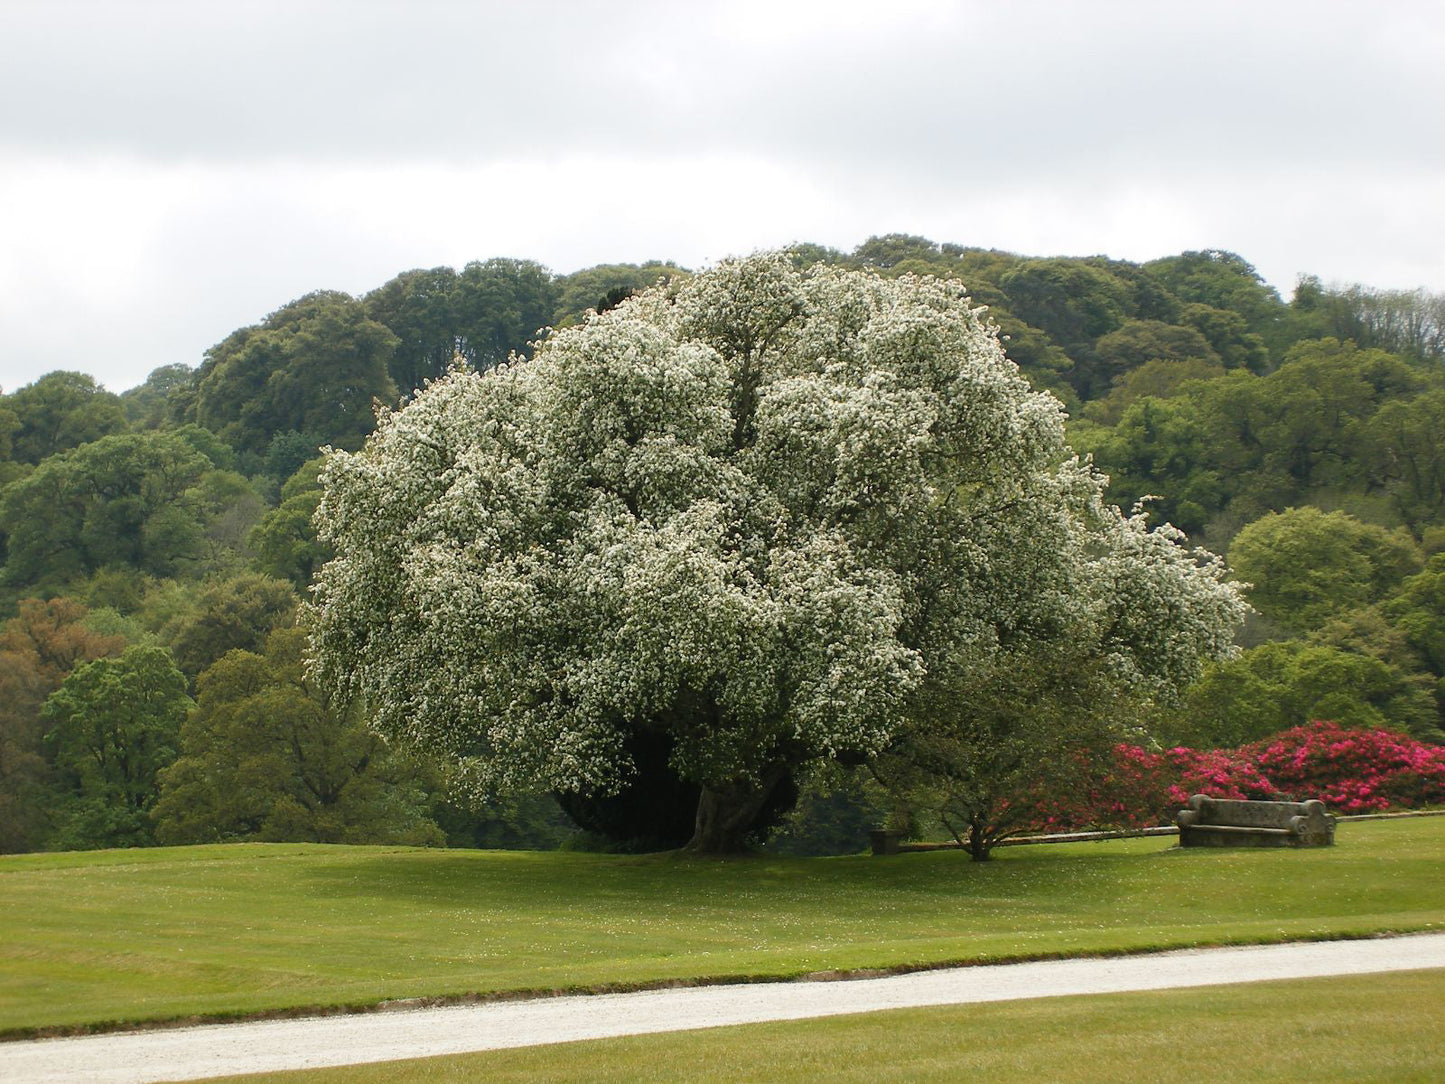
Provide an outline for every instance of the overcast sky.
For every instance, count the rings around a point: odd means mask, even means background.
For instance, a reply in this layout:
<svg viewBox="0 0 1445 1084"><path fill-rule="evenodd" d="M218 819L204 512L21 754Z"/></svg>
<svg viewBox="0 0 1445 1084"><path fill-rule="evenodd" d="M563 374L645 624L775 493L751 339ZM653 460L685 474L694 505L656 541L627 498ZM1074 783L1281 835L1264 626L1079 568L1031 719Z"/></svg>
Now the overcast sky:
<svg viewBox="0 0 1445 1084"><path fill-rule="evenodd" d="M403 270L502 256L535 259L561 274L602 262L670 259L689 266L801 239L850 249L874 233L898 232L1043 256L1101 254L1138 261L1200 247L1240 253L1288 298L1298 275L1445 292L1445 4L1290 2L827 0L573 2L0 0L0 386L9 391L57 367L87 371L118 392L164 363L198 364L206 348L297 296L321 287L362 294Z"/></svg>

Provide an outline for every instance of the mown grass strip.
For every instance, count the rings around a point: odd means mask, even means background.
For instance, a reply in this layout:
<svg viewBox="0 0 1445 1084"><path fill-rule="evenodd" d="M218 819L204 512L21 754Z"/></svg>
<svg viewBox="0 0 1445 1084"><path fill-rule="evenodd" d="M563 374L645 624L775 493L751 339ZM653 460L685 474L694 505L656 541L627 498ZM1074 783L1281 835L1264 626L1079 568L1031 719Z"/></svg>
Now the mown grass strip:
<svg viewBox="0 0 1445 1084"><path fill-rule="evenodd" d="M1317 850L1182 851L1154 838L1009 849L983 865L948 852L875 858L729 860L278 845L248 845L0 858L0 1035L326 1008L364 1007L390 1000L636 987L682 982L793 977L814 972L878 970L1233 943L1362 936L1445 927L1445 817L1342 825L1337 847Z"/></svg>
<svg viewBox="0 0 1445 1084"><path fill-rule="evenodd" d="M1368 976L1283 981L1174 991L1090 996L891 1012L681 1032L338 1068L224 1078L236 1084L371 1084L375 1082L585 1082L628 1084L725 1080L741 1082L953 1082L958 1081L1153 1084L1161 1080L1307 1080L1317 1084L1445 1080L1445 1034L1437 1025L1445 987L1445 970Z"/></svg>

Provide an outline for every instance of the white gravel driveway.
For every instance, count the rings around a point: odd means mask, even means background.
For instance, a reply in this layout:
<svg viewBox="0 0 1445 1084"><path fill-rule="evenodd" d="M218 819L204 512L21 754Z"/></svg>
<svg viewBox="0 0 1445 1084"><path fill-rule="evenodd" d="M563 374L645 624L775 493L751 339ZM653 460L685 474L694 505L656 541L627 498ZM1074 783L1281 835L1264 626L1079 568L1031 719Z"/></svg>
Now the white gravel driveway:
<svg viewBox="0 0 1445 1084"><path fill-rule="evenodd" d="M958 968L860 980L744 984L570 997L184 1028L0 1044L0 1079L9 1084L68 1081L111 1082L174 1081L241 1073L352 1064L627 1035L915 1007L1445 967L1445 933L1392 938L1185 951L1105 959L1079 959Z"/></svg>

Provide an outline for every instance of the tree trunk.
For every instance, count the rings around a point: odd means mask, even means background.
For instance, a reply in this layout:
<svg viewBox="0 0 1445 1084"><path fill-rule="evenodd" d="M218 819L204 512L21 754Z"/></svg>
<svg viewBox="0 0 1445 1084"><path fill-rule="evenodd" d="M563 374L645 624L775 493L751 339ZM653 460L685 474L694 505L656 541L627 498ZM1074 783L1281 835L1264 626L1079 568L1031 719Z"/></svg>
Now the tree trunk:
<svg viewBox="0 0 1445 1084"><path fill-rule="evenodd" d="M980 819L976 818L971 821L967 849L973 861L985 861L990 859L992 843L986 830L986 824Z"/></svg>
<svg viewBox="0 0 1445 1084"><path fill-rule="evenodd" d="M786 775L786 768L779 766L768 773L761 783L733 783L717 787L704 785L699 796L694 835L682 850L690 853L716 855L745 853L748 849L748 835L755 826L758 815L776 787Z"/></svg>

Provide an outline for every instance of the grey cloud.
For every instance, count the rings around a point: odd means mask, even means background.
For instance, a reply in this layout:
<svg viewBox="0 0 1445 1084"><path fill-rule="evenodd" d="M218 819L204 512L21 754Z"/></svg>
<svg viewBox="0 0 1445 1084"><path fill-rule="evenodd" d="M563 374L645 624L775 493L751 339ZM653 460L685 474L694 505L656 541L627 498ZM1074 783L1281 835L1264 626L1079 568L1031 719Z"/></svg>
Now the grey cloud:
<svg viewBox="0 0 1445 1084"><path fill-rule="evenodd" d="M728 32L766 9L715 4L431 3L142 4L24 3L8 9L0 54L0 142L12 149L65 153L114 151L167 160L494 161L582 150L628 154L733 151L870 172L946 171L962 179L987 177L1002 169L1194 169L1217 156L1248 163L1315 162L1354 151L1360 133L1369 131L1369 153L1383 161L1440 162L1445 147L1419 137L1419 108L1442 97L1430 66L1401 64L1399 42L1441 22L1411 7L1372 11L1367 29L1352 5L944 4L934 16L837 22L816 5L817 33L774 40Z"/></svg>
<svg viewBox="0 0 1445 1084"><path fill-rule="evenodd" d="M1383 285L1445 287L1439 249L1443 143L1433 136L1444 100L1445 10L1436 0L1376 6L1306 0L1270 2L839 0L634 0L630 3L317 0L0 0L0 384L10 388L52 367L84 368L123 388L158 363L198 361L204 348L292 297L320 286L364 291L405 267L505 255L542 259L561 272L604 260L662 257L695 263L759 245L806 239L850 247L871 233L898 230L1037 253L1099 251L1141 260L1186 247L1230 247L1252 260L1286 293L1299 270ZM55 326L106 328L106 350L93 353ZM672 185L666 208L648 184Z"/></svg>

